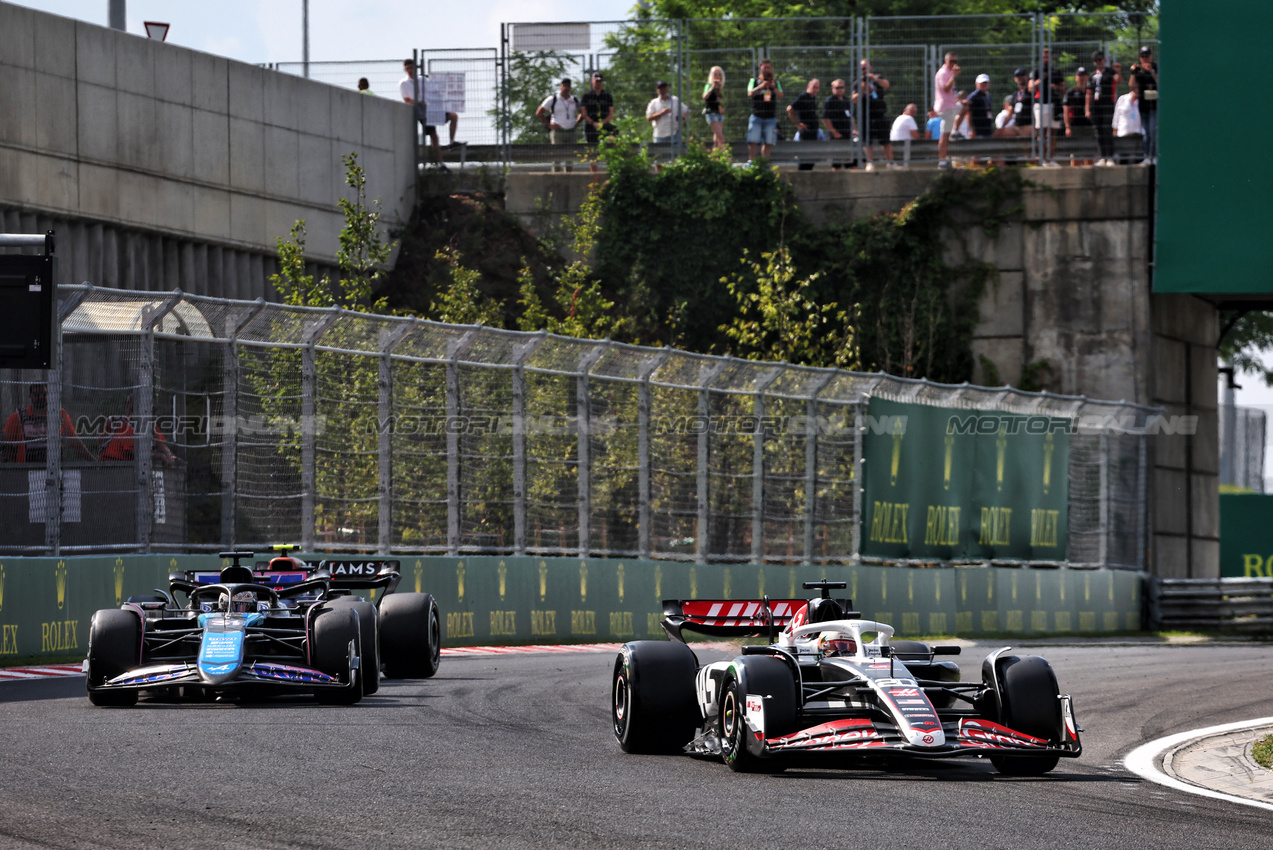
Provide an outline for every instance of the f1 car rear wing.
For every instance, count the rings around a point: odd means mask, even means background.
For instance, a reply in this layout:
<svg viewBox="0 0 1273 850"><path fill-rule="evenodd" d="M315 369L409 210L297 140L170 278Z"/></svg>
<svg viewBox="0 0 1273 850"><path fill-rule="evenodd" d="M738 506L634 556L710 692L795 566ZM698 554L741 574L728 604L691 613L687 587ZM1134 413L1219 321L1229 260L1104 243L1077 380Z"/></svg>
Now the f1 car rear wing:
<svg viewBox="0 0 1273 850"><path fill-rule="evenodd" d="M304 560L284 554L265 561L256 561L253 568L242 565L240 561L256 558L252 552L224 552L220 556L232 560L232 565L219 571L187 571L169 573L171 589L186 592L201 585L234 582L256 583L270 587L283 595L321 585L337 590L344 589L383 589L385 593L392 593L401 580L399 560L369 558Z"/></svg>
<svg viewBox="0 0 1273 850"><path fill-rule="evenodd" d="M684 600L663 600L664 619L662 624L670 639L684 643L683 632L687 630L702 634L723 637L762 636L768 635L771 639L791 621L794 616L806 606L808 600L771 600L766 597L758 600L718 600L706 599Z"/></svg>

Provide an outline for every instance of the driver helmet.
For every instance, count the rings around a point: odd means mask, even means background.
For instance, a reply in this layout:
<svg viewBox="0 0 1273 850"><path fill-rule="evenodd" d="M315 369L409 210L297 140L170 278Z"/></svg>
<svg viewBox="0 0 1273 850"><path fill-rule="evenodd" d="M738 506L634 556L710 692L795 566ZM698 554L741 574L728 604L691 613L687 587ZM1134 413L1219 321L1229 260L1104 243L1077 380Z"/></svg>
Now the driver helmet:
<svg viewBox="0 0 1273 850"><path fill-rule="evenodd" d="M238 591L231 596L229 611L232 613L250 613L258 611L257 601L255 593L251 591Z"/></svg>
<svg viewBox="0 0 1273 850"><path fill-rule="evenodd" d="M823 657L850 657L856 654L857 645L853 639L841 634L836 634L830 637L824 636L820 637L818 646L819 652Z"/></svg>

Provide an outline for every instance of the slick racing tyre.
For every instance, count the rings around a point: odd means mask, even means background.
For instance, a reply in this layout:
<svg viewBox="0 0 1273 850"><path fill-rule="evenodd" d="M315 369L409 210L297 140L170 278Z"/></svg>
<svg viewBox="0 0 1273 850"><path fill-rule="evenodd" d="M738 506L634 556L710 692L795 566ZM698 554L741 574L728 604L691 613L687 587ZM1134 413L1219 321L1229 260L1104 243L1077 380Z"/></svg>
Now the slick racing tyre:
<svg viewBox="0 0 1273 850"><path fill-rule="evenodd" d="M87 682L89 699L94 706L128 706L136 704L138 697L137 690L95 691L96 687L140 664L140 623L138 617L129 610L97 610L91 621L89 637Z"/></svg>
<svg viewBox="0 0 1273 850"><path fill-rule="evenodd" d="M352 605L340 605L318 612L313 625L314 664L319 670L331 676L343 679L349 674L349 657L351 641L356 654L362 655L359 647L360 629L358 613ZM315 693L320 704L351 705L362 699L361 669L353 672L356 678L353 687L340 689L318 689Z"/></svg>
<svg viewBox="0 0 1273 850"><path fill-rule="evenodd" d="M792 732L796 726L797 708L796 684L792 672L785 662L777 658L758 656L745 659L744 683L730 676L720 697L719 712L719 731L724 762L733 770L739 772L779 772L785 766L782 761L759 758L747 750L748 735L746 700L748 693L765 696L765 737L771 738Z"/></svg>
<svg viewBox="0 0 1273 850"><path fill-rule="evenodd" d="M380 683L380 663L379 616L376 607L368 601L356 596L344 596L329 602L328 607L348 606L357 611L359 618L362 659L359 670L364 696L372 695L378 691Z"/></svg>
<svg viewBox="0 0 1273 850"><path fill-rule="evenodd" d="M693 652L681 642L637 641L626 644L616 658L612 674L611 697L613 731L622 750L629 753L672 753L681 751L694 736L699 717L694 684L697 662Z"/></svg>
<svg viewBox="0 0 1273 850"><path fill-rule="evenodd" d="M1059 690L1055 676L1048 662L1040 656L1024 656L1019 658L1011 656L1001 660L1000 675L1000 696L1002 707L999 722L1011 729L1050 741L1057 741L1061 726ZM1021 757L991 756L991 762L1001 774L1013 776L1040 776L1050 771L1058 765L1059 755Z"/></svg>
<svg viewBox="0 0 1273 850"><path fill-rule="evenodd" d="M386 676L390 678L428 678L434 676L439 668L441 643L440 617L436 600L428 593L401 593L384 596L380 605L380 645Z"/></svg>

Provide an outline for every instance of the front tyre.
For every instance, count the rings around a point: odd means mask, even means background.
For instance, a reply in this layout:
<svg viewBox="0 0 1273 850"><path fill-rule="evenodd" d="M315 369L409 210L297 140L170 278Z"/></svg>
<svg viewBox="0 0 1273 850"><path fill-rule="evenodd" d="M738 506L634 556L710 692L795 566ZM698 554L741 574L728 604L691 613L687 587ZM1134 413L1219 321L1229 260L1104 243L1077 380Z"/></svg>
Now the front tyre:
<svg viewBox="0 0 1273 850"><path fill-rule="evenodd" d="M1061 725L1059 690L1054 672L1046 660L1038 656L1003 658L1000 673L1000 697L1002 705L999 722L1012 729L1049 741L1058 741ZM991 762L1001 774L1012 776L1040 776L1054 769L1060 760L1058 755L1019 757L991 756Z"/></svg>
<svg viewBox="0 0 1273 850"><path fill-rule="evenodd" d="M685 645L677 642L637 641L626 644L616 658L612 674L611 697L613 731L621 749L628 753L678 753L693 738L699 715L695 696L694 681L697 665L693 652Z"/></svg>
<svg viewBox="0 0 1273 850"><path fill-rule="evenodd" d="M140 663L140 624L137 616L129 610L97 610L91 621L89 637L87 685L90 702L97 706L134 706L138 699L138 690L113 690L99 691L95 689L111 679L123 674Z"/></svg>
<svg viewBox="0 0 1273 850"><path fill-rule="evenodd" d="M747 749L750 732L748 727L746 702L748 693L764 697L765 719L764 735L770 739L791 732L795 728L798 709L795 680L792 672L783 660L772 657L757 656L745 659L745 686L732 676L727 681L720 700L718 719L723 761L733 770L739 772L777 772L785 768L783 762L773 759L761 759Z"/></svg>
<svg viewBox="0 0 1273 850"><path fill-rule="evenodd" d="M380 683L380 653L378 612L373 604L356 596L338 597L327 605L329 607L347 606L354 609L358 614L360 629L360 645L362 653L359 671L364 696L372 695L378 691Z"/></svg>
<svg viewBox="0 0 1273 850"><path fill-rule="evenodd" d="M381 650L386 676L390 678L430 678L437 673L440 663L441 636L440 617L436 600L428 593L403 593L384 596L380 604L380 628Z"/></svg>
<svg viewBox="0 0 1273 850"><path fill-rule="evenodd" d="M352 644L354 654L361 655L359 617L353 606L342 605L319 612L314 622L313 631L315 667L328 675L337 678L349 676L350 648ZM351 687L338 689L330 688L320 688L314 692L320 704L337 705L351 705L360 701L363 695L362 683L355 679ZM361 676L361 670L352 672L356 678Z"/></svg>

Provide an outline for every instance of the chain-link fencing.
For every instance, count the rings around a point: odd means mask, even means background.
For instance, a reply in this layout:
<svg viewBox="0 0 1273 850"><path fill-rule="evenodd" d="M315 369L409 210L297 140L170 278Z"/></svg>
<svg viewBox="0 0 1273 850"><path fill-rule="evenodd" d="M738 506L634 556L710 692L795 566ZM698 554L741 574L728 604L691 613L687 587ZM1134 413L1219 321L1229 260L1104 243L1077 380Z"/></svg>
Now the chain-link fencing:
<svg viewBox="0 0 1273 850"><path fill-rule="evenodd" d="M1155 411L1132 405L726 358L679 351L347 312L161 293L60 287L58 369L49 374L0 371L0 401L18 431L6 434L0 474L0 515L9 531L0 545L3 552L200 551L298 541L306 550L619 556L708 561L824 563L856 560L861 550L863 447L872 400L1083 421L1068 433L1068 564L1141 568L1145 564L1147 437L1136 429Z"/></svg>
<svg viewBox="0 0 1273 850"><path fill-rule="evenodd" d="M1258 492L1266 492L1264 479L1268 418L1266 411L1255 408L1221 404L1218 410L1219 455L1220 459L1220 483Z"/></svg>

